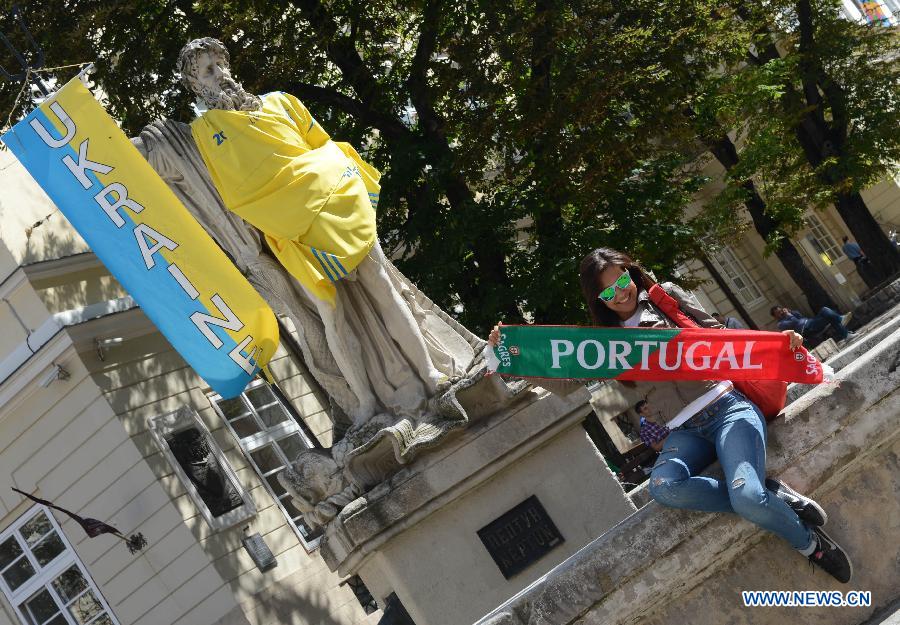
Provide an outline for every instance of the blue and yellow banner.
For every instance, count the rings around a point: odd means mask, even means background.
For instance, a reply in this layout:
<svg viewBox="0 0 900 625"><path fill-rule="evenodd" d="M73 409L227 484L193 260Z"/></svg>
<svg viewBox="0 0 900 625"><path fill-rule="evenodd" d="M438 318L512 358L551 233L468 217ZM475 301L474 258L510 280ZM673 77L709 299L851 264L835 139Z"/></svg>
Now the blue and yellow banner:
<svg viewBox="0 0 900 625"><path fill-rule="evenodd" d="M190 366L218 393L227 398L237 396L255 374L273 355L278 343L278 328L274 313L146 161L80 81L74 78L1 138L112 273Z"/></svg>

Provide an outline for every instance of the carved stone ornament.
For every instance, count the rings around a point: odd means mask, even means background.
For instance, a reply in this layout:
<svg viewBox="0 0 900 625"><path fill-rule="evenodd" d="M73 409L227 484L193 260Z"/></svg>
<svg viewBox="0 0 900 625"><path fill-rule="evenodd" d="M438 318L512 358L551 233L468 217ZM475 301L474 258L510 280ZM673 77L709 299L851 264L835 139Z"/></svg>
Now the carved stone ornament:
<svg viewBox="0 0 900 625"><path fill-rule="evenodd" d="M312 527L324 525L332 519L348 504L357 498L362 490L347 480L342 469L327 450L316 449L305 451L291 466L278 474L278 480L291 496L297 508L303 513L305 522Z"/></svg>

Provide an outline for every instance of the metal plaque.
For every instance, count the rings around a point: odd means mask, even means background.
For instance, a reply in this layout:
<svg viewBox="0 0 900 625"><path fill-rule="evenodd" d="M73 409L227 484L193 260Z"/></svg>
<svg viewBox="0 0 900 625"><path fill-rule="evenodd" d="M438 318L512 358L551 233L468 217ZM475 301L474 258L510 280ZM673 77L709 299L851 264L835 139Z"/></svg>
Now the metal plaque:
<svg viewBox="0 0 900 625"><path fill-rule="evenodd" d="M558 545L563 543L564 539L537 498L533 495L489 524L478 530L477 534L506 579L510 578L520 572L539 559Z"/></svg>
<svg viewBox="0 0 900 625"><path fill-rule="evenodd" d="M242 538L242 542L245 549L251 557L260 571L265 572L274 568L277 566L277 560L262 536L258 533Z"/></svg>

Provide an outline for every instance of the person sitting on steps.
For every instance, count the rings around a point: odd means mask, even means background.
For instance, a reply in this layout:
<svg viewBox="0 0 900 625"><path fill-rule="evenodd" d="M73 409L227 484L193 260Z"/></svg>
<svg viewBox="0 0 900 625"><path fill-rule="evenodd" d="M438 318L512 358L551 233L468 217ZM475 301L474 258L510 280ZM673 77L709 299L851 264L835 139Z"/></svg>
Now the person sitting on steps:
<svg viewBox="0 0 900 625"><path fill-rule="evenodd" d="M828 327L834 328L839 340L844 340L855 337L855 333L849 331L846 326L853 313L842 314L828 307L822 307L815 317L805 317L799 311L776 305L770 309L770 313L777 321L778 330L792 330L807 338L813 338Z"/></svg>

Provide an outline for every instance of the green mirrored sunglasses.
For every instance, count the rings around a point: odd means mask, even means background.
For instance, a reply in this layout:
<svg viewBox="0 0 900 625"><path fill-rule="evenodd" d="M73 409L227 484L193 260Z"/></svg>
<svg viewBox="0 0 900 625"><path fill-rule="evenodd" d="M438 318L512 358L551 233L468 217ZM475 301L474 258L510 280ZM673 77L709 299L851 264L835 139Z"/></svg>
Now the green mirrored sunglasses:
<svg viewBox="0 0 900 625"><path fill-rule="evenodd" d="M630 275L626 270L614 283L614 284L604 289L599 294L597 298L605 302L609 302L613 300L616 292L616 288L621 289L625 289L631 284L632 280Z"/></svg>

